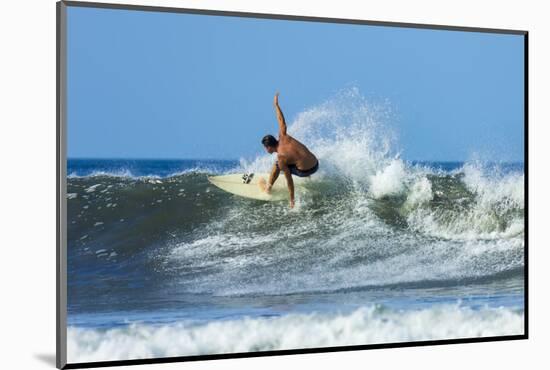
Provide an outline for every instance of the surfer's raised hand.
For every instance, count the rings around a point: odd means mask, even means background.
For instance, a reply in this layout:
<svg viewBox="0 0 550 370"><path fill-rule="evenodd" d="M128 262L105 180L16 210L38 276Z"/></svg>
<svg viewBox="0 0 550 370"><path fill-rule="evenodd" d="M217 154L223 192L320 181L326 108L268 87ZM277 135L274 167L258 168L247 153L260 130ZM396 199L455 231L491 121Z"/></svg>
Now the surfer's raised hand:
<svg viewBox="0 0 550 370"><path fill-rule="evenodd" d="M273 102L274 106L277 106L278 104L278 100L279 92L275 92L277 93L275 94Z"/></svg>

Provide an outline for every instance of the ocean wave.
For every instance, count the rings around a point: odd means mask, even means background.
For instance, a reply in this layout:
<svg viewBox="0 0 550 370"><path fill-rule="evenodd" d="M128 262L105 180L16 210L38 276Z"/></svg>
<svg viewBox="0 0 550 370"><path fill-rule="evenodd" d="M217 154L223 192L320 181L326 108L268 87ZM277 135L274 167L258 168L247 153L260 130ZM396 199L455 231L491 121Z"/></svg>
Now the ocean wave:
<svg viewBox="0 0 550 370"><path fill-rule="evenodd" d="M67 177L70 179L89 179L105 177L106 178L139 180L160 179L168 179L191 174L202 174L215 175L232 173L236 173L236 171L228 171L213 167L195 167L183 170L171 172L165 175L150 174L144 175L135 175L130 169L123 169L115 171L108 171L98 170L85 174L79 174L75 171L71 172Z"/></svg>
<svg viewBox="0 0 550 370"><path fill-rule="evenodd" d="M408 196L414 199L413 206L409 207L406 212L407 222L411 229L432 236L455 240L506 239L518 237L523 237L524 227L524 177L522 173L514 172L503 174L497 169L485 169L482 165L474 163L467 163L453 175L440 177L432 176L429 182L424 178L412 188ZM432 184L443 183L433 192ZM432 201L437 198L436 202Z"/></svg>
<svg viewBox="0 0 550 370"><path fill-rule="evenodd" d="M357 345L483 337L521 335L524 329L524 312L518 309L485 307L474 309L457 304L435 306L421 310L399 311L377 306L363 307L349 313L331 314L312 313L308 314L290 314L285 316L264 318L252 317L203 323L187 322L159 325L134 323L127 326L109 329L98 329L69 327L67 334L68 362L73 363L111 360L120 360L230 353Z"/></svg>
<svg viewBox="0 0 550 370"><path fill-rule="evenodd" d="M343 91L324 103L301 112L289 125L288 132L300 141L304 142L319 159L320 169L312 178L311 187L335 184L338 190L355 199L360 197L370 204L371 208L384 209L378 216L385 214L391 216L384 221L402 219L411 230L435 237L460 240L509 238L523 234L524 180L522 170L504 171L505 166L488 167L478 162L467 162L462 167L447 171L430 167L429 163L414 165L400 158L399 152L396 148L396 135L391 128L392 110L390 104L372 104L363 97L355 87ZM267 172L273 160L271 155L263 154L251 160L241 159L240 168L242 172ZM298 204L308 202L308 194L298 194Z"/></svg>
<svg viewBox="0 0 550 370"><path fill-rule="evenodd" d="M521 242L516 240L451 242L440 240L423 240L403 234L389 234L373 220L362 225L358 222L353 225L347 223L337 226L333 236L312 236L307 228L298 228L273 236L267 233L246 236L238 233L213 233L198 238L192 242L177 243L164 257L159 257L162 269L174 277L175 281L181 280L181 288L188 292L221 296L266 295L282 295L313 292L319 293L390 287L433 287L495 282L512 277L521 277L523 272L523 250Z"/></svg>
<svg viewBox="0 0 550 370"><path fill-rule="evenodd" d="M274 160L269 154L217 167L215 163L192 163L187 170L166 172L167 177L136 180L132 177L101 177L70 178L68 182L69 242L73 258L102 272L107 259L93 252L105 249L116 253L116 261L128 263L128 275L146 265L151 273L165 274L180 291L220 295L261 294L282 294L313 291L332 291L374 286L444 284L479 280L494 281L511 275L519 279L524 263L524 181L523 168L468 162L446 169L428 163L414 164L403 160L394 148L393 133L383 122L392 114L388 107L377 108L352 89L316 107L308 109L289 122L289 133L308 145L320 160L320 169L303 188L297 188L297 206L291 210L285 202L262 202L237 197L217 189L206 180L209 171L234 172L266 172ZM123 171L115 176L136 176Z"/></svg>
<svg viewBox="0 0 550 370"><path fill-rule="evenodd" d="M120 169L115 171L99 170L94 170L86 174L81 174L77 171L73 171L68 174L67 179L81 179L101 177L122 178L129 178L129 179L133 178L137 179L142 177L140 176L136 176L128 169ZM160 176L152 175L151 177L157 178ZM143 177L148 177L147 175Z"/></svg>

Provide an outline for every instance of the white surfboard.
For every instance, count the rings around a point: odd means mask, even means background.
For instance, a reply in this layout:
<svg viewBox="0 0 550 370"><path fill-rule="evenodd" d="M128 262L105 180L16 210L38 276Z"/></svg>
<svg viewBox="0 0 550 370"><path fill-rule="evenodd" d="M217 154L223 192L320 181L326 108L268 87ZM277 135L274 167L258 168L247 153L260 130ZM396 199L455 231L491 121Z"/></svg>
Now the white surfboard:
<svg viewBox="0 0 550 370"><path fill-rule="evenodd" d="M286 179L283 174L279 175L269 194L264 191L260 185L260 179L263 179L267 182L269 178L269 173L254 173L252 174L234 174L218 176L208 177L208 180L217 187L227 192L243 197L265 201L274 201L289 200L289 194ZM305 179L293 177L295 187L295 192L305 180Z"/></svg>

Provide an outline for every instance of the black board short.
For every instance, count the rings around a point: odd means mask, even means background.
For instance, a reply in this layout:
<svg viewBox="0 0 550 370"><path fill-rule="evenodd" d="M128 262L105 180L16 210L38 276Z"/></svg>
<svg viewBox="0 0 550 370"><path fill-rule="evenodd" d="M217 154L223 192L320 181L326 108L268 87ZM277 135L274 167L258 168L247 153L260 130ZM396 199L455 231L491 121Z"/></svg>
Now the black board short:
<svg viewBox="0 0 550 370"><path fill-rule="evenodd" d="M317 163L311 168L307 170L302 170L297 168L295 164L289 165L288 166L289 169L291 173L292 174L299 177L307 177L313 174L317 171L319 166L319 162L317 160ZM277 160L275 163L276 167L280 170Z"/></svg>

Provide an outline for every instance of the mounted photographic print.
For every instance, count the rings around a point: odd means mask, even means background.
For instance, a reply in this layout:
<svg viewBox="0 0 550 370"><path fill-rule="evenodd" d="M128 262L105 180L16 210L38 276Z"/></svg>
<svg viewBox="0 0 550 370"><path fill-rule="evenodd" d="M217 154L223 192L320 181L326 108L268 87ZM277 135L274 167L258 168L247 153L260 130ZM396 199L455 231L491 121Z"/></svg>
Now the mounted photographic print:
<svg viewBox="0 0 550 370"><path fill-rule="evenodd" d="M58 367L68 368L427 345L527 338L527 157L527 32L293 16L75 2L58 2Z"/></svg>

